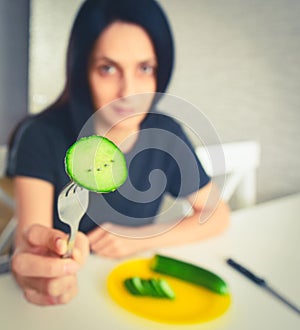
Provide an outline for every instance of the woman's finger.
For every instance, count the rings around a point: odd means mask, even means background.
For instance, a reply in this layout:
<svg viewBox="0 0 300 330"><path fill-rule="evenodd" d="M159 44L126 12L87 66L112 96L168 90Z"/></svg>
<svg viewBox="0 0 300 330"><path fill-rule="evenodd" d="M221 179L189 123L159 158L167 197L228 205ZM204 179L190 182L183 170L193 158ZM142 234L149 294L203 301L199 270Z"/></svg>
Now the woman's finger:
<svg viewBox="0 0 300 330"><path fill-rule="evenodd" d="M116 239L116 238L111 235L107 233L105 234L107 235L100 236L97 240L93 241L90 241L90 246L92 250L96 250L96 249L100 251L101 250L108 247L109 246L113 244L113 240Z"/></svg>
<svg viewBox="0 0 300 330"><path fill-rule="evenodd" d="M30 289L45 295L56 297L60 296L70 291L73 287L77 285L77 281L76 276L72 275L62 277L58 278L45 279L47 278L40 278L24 277L22 280L22 285L26 290Z"/></svg>
<svg viewBox="0 0 300 330"><path fill-rule="evenodd" d="M24 295L27 300L28 301L34 304L43 306L50 305L66 304L67 303L74 297L75 297L78 291L78 287L74 286L72 289L65 293L59 296L53 296L45 294L43 294L32 289L25 289L24 291Z"/></svg>
<svg viewBox="0 0 300 330"><path fill-rule="evenodd" d="M81 265L84 263L89 254L90 249L89 246L89 241L87 236L81 232L78 232L76 236L75 245L73 253L73 257L75 261L79 263Z"/></svg>
<svg viewBox="0 0 300 330"><path fill-rule="evenodd" d="M127 244L123 244L122 238L117 237L110 235L95 243L91 246L93 252L101 256L115 258L119 258L124 256L128 254L127 250L128 250Z"/></svg>
<svg viewBox="0 0 300 330"><path fill-rule="evenodd" d="M87 234L88 239L90 244L92 244L96 242L106 235L107 233L108 232L104 230L100 227L96 228Z"/></svg>
<svg viewBox="0 0 300 330"><path fill-rule="evenodd" d="M67 250L67 240L68 236L64 233L62 231L47 227L40 225L36 224L31 226L25 231L24 236L26 240L31 246L35 247L39 247L46 248L53 252L58 253L56 254L63 255Z"/></svg>
<svg viewBox="0 0 300 330"><path fill-rule="evenodd" d="M79 268L79 264L71 258L66 258L66 259L44 256L37 255L29 253L24 252L15 254L12 259L12 270L20 276L31 277L40 277L51 278L75 274Z"/></svg>

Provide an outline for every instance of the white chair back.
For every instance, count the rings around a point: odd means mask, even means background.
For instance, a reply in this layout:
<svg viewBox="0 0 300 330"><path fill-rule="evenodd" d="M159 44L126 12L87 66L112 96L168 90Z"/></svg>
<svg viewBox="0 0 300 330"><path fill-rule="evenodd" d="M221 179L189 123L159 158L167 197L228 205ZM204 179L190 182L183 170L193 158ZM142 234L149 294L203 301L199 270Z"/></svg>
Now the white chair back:
<svg viewBox="0 0 300 330"><path fill-rule="evenodd" d="M221 176L225 176L225 182L222 192L222 198L227 202L232 202L234 208L239 208L251 206L256 203L256 197L257 169L260 163L260 144L256 141L241 141L237 142L222 144L222 148L224 155L225 166L212 166L212 159L214 160L218 159L218 154L220 151L220 146L216 146L196 147L196 153L207 173L214 178Z"/></svg>

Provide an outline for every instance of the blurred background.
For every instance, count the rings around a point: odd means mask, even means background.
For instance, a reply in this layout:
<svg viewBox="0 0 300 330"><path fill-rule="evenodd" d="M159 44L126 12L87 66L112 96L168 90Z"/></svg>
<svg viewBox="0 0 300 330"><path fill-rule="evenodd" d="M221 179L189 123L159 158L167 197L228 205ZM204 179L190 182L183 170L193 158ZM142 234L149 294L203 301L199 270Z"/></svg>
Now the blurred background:
<svg viewBox="0 0 300 330"><path fill-rule="evenodd" d="M187 101L202 111L213 125L223 143L256 139L261 144L261 162L257 174L257 202L263 202L300 191L300 135L299 131L300 117L300 0L229 0L225 1L211 0L158 0L168 15L174 34L176 46L176 63L174 76L168 92ZM68 37L73 19L83 0L0 0L0 145L5 145L14 126L26 114L39 112L47 105L54 101L62 89L65 81L65 55Z"/></svg>

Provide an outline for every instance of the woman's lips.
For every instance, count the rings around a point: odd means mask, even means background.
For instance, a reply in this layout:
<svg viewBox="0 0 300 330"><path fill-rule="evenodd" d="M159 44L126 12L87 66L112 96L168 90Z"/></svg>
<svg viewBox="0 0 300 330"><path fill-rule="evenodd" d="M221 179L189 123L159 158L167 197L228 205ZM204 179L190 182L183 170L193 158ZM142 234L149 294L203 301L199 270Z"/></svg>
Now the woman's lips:
<svg viewBox="0 0 300 330"><path fill-rule="evenodd" d="M118 114L119 115L124 116L128 116L134 114L135 112L133 108L120 106L113 106L113 108L114 112Z"/></svg>

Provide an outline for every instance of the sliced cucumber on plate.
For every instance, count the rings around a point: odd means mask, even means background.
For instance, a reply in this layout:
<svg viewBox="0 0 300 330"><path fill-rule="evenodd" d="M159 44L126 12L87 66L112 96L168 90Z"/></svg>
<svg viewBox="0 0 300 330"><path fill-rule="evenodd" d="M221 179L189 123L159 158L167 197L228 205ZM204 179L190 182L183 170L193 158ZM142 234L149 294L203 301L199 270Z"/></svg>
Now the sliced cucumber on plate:
<svg viewBox="0 0 300 330"><path fill-rule="evenodd" d="M146 279L136 276L134 277L124 279L124 285L128 292L134 295L139 296L146 296L158 298L174 299L176 295L166 280L158 278L152 278Z"/></svg>

